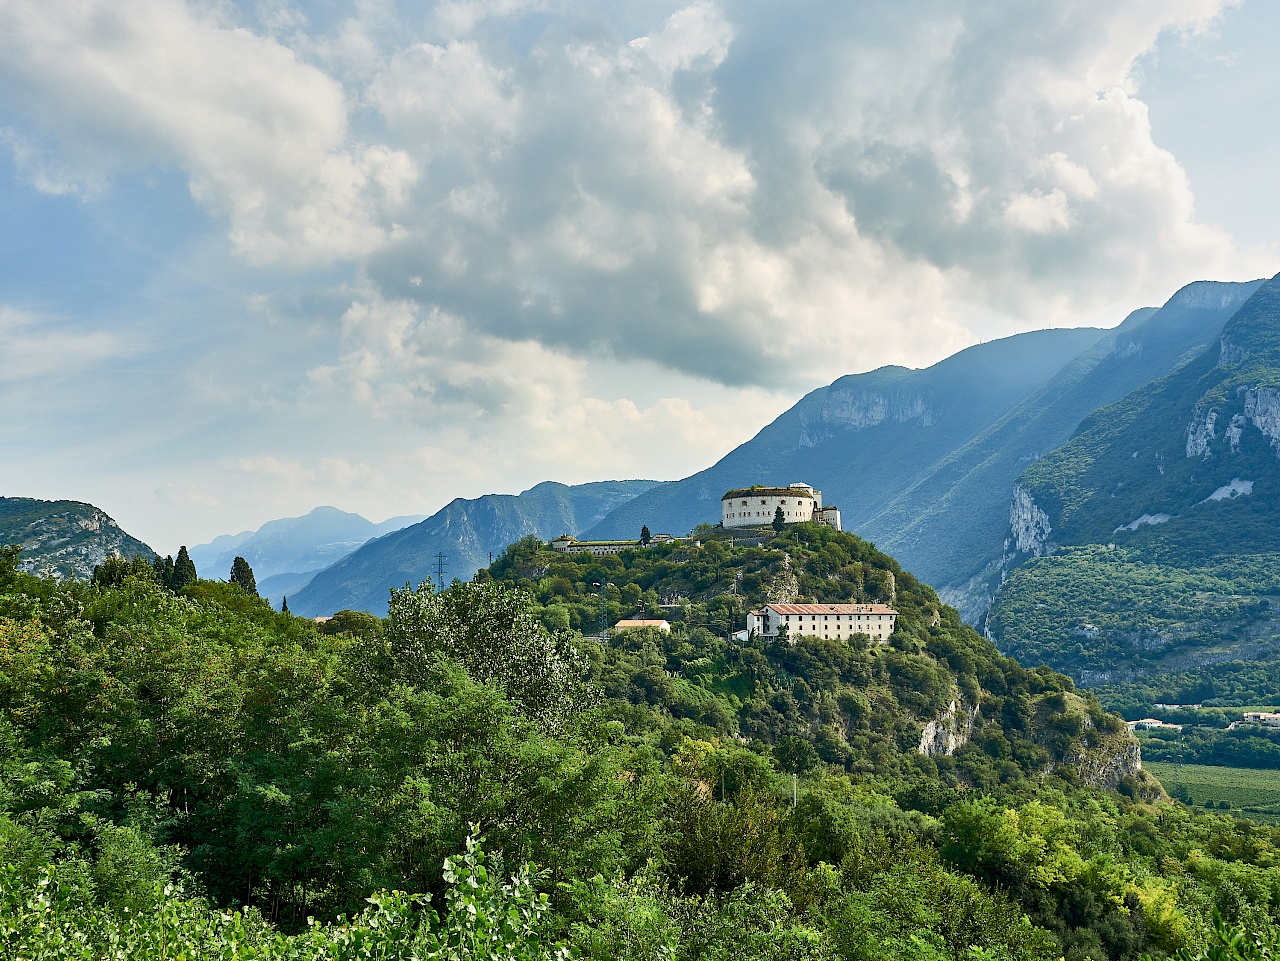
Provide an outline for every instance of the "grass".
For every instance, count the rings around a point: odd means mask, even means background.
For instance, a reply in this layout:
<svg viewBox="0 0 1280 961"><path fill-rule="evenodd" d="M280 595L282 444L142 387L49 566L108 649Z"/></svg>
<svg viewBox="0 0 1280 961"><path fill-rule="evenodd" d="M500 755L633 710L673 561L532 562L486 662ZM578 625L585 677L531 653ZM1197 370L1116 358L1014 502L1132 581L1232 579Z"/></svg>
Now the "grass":
<svg viewBox="0 0 1280 961"><path fill-rule="evenodd" d="M1192 805L1220 808L1222 800L1228 802L1234 812L1263 823L1280 824L1280 773L1270 770L1188 764L1182 765L1170 762L1144 762L1144 768L1157 777L1169 794L1176 796L1185 791L1183 801L1189 798Z"/></svg>

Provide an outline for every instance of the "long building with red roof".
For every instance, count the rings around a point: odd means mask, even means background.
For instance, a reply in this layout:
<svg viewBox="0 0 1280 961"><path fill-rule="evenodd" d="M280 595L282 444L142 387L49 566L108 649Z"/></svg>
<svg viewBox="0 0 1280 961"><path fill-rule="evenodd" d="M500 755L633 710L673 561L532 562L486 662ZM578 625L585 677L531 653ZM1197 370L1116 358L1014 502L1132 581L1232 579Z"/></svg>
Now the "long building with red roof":
<svg viewBox="0 0 1280 961"><path fill-rule="evenodd" d="M882 604L788 604L772 603L748 614L747 623L748 634L773 638L785 627L789 638L808 636L830 639L847 640L856 634L865 634L873 641L886 642L895 630L897 613L892 607Z"/></svg>

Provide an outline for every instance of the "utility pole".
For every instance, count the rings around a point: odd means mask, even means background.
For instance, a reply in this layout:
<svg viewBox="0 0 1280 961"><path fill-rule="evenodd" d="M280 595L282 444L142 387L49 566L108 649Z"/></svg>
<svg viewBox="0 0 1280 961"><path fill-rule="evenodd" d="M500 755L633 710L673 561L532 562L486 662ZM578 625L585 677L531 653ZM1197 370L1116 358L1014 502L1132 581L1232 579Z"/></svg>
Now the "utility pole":
<svg viewBox="0 0 1280 961"><path fill-rule="evenodd" d="M442 552L438 552L436 560L436 570L438 590L443 591L443 581L445 570L445 563L448 557Z"/></svg>

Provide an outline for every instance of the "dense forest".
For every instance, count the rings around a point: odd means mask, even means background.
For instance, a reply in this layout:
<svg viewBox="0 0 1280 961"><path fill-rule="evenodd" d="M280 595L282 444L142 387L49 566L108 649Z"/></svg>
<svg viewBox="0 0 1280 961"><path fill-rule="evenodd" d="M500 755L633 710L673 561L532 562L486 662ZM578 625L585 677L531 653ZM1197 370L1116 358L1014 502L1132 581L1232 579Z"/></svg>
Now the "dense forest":
<svg viewBox="0 0 1280 961"><path fill-rule="evenodd" d="M147 564L106 564L91 581L56 582L20 572L13 549L0 557L0 951L9 958L156 958L1011 959L1197 957L1216 943L1226 958L1264 957L1251 939L1274 940L1280 901L1280 829L1174 803L1134 764L1136 745L1118 720L1064 676L1006 659L891 559L851 535L803 524L745 545L714 537L602 558L555 554L534 541L517 542L475 583L394 591L386 619L347 611L322 624L276 612L239 584L200 580L173 590ZM748 605L785 599L886 600L901 613L891 643L735 640L731 633ZM639 611L671 620L673 629L598 633L602 597L606 622Z"/></svg>

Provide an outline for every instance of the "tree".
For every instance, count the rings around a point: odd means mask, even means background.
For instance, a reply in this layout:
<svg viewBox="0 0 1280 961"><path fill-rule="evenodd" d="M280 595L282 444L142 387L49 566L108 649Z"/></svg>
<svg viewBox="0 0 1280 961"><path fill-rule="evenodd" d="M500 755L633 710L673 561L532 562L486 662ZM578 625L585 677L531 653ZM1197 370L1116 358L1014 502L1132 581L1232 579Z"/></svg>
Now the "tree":
<svg viewBox="0 0 1280 961"><path fill-rule="evenodd" d="M153 561L153 570L156 582L167 588L172 589L175 567L172 555L167 555L162 559L158 554Z"/></svg>
<svg viewBox="0 0 1280 961"><path fill-rule="evenodd" d="M258 596L255 578L251 567L243 557L235 556L230 573L230 582L239 585L248 595Z"/></svg>
<svg viewBox="0 0 1280 961"><path fill-rule="evenodd" d="M646 547L650 545L651 541L651 533L647 525L642 525L640 537L640 543L642 547Z"/></svg>
<svg viewBox="0 0 1280 961"><path fill-rule="evenodd" d="M194 583L198 578L197 571L193 562L190 558L186 546L181 546L178 554L174 562L172 580L169 586L175 592L180 591L187 586Z"/></svg>
<svg viewBox="0 0 1280 961"><path fill-rule="evenodd" d="M772 523L772 526L775 531L780 533L784 530L786 523L784 515L781 506L777 506Z"/></svg>
<svg viewBox="0 0 1280 961"><path fill-rule="evenodd" d="M287 601L287 596L282 596L281 613L286 614L290 613L288 608Z"/></svg>
<svg viewBox="0 0 1280 961"><path fill-rule="evenodd" d="M392 590L385 630L389 654L403 683L421 687L429 685L443 659L459 662L474 680L495 685L503 694L546 731L559 731L579 708L586 706L590 698L582 680L587 664L565 634L552 634L534 612L536 603L529 594L495 583L455 583L442 593L433 593L430 583Z"/></svg>
<svg viewBox="0 0 1280 961"><path fill-rule="evenodd" d="M104 559L102 563L95 566L90 582L99 587L121 587L127 577L135 577L147 580L155 580L157 576L152 564L147 562L141 555L135 555L132 559L127 559L116 553Z"/></svg>

